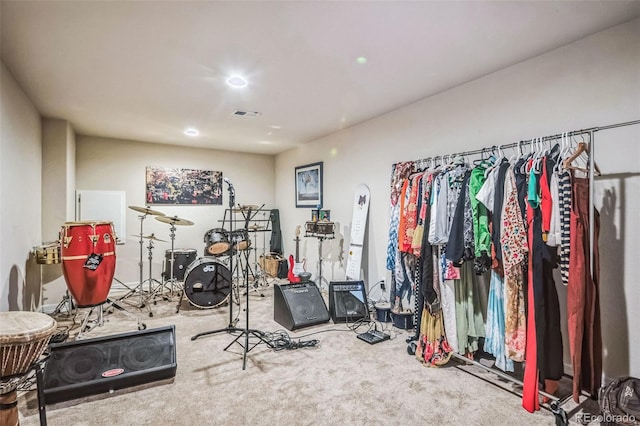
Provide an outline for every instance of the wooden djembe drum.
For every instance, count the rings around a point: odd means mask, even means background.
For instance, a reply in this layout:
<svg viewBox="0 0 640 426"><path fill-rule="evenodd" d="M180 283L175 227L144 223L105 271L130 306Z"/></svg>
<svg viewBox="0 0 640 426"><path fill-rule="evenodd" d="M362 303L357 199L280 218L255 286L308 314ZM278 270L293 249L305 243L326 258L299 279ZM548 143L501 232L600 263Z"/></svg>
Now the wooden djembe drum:
<svg viewBox="0 0 640 426"><path fill-rule="evenodd" d="M39 358L47 346L51 337L55 332L57 325L55 321L47 315L35 312L13 311L9 312L0 312L0 425L14 426L19 424L17 404L17 393L16 389L25 378L31 367Z"/></svg>

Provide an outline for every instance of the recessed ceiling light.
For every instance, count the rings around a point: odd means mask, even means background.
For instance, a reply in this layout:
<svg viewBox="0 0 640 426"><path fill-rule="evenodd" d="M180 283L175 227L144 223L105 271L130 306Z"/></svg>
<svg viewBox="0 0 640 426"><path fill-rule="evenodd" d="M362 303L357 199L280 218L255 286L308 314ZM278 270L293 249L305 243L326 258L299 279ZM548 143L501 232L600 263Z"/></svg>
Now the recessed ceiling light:
<svg viewBox="0 0 640 426"><path fill-rule="evenodd" d="M199 131L197 129L193 128L188 128L184 131L184 135L185 134L189 136L195 136L199 135Z"/></svg>
<svg viewBox="0 0 640 426"><path fill-rule="evenodd" d="M275 130L281 129L281 126L279 125L270 125L269 127L273 129L277 129Z"/></svg>
<svg viewBox="0 0 640 426"><path fill-rule="evenodd" d="M361 57L356 58L356 62L361 65L363 65L367 63L367 58L363 56L359 56Z"/></svg>
<svg viewBox="0 0 640 426"><path fill-rule="evenodd" d="M237 75L233 75L229 77L228 77L226 81L227 84L232 87L237 88L242 88L247 87L248 83L242 76Z"/></svg>

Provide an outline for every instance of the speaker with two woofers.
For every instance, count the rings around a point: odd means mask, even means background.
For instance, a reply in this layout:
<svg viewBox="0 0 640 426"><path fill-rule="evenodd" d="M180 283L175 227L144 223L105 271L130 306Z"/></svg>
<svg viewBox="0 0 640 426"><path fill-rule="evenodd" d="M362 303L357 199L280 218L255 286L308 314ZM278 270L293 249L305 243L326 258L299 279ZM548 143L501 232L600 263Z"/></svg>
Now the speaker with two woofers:
<svg viewBox="0 0 640 426"><path fill-rule="evenodd" d="M174 377L177 370L175 344L175 325L159 328L94 338L59 344L51 344L49 348L50 355L45 365L43 384L45 404L50 404L86 396L113 391L119 389Z"/></svg>
<svg viewBox="0 0 640 426"><path fill-rule="evenodd" d="M310 281L304 283L274 285L274 320L281 325L289 330L293 330L301 328L329 322L329 315L326 304L318 288L314 282Z"/></svg>
<svg viewBox="0 0 640 426"><path fill-rule="evenodd" d="M369 318L370 316L366 294L366 288L363 281L337 281L335 282L330 282L329 289L329 312L334 323L347 323Z"/></svg>

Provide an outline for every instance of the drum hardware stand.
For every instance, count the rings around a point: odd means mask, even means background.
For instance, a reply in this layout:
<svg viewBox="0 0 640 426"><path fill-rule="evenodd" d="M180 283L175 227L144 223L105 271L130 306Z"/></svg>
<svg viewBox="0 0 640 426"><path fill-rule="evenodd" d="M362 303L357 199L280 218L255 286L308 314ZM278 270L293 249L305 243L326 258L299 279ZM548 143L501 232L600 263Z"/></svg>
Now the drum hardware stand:
<svg viewBox="0 0 640 426"><path fill-rule="evenodd" d="M148 213L144 213L137 216L140 221L140 232L138 236L139 239L140 251L138 266L139 268L139 281L137 285L133 287L130 287L118 280L117 281L128 289L128 293L121 297L116 300L120 301L126 299L138 293L139 301L137 307L140 308L147 307L147 308L151 317L152 313L149 307L145 304L144 295L143 282L144 284L143 271L143 254L144 248L143 235L144 237L143 229L143 225L144 221L148 215Z"/></svg>
<svg viewBox="0 0 640 426"><path fill-rule="evenodd" d="M62 310L65 308L67 315L71 315L72 311L76 309L75 308L73 301L69 294L69 290L66 290L64 295L63 295L62 299L58 304L54 310L50 315L54 317L62 313Z"/></svg>
<svg viewBox="0 0 640 426"><path fill-rule="evenodd" d="M229 323L225 328L199 333L191 337L192 341L202 336L214 334L222 332L231 333L240 332L232 342L223 349L225 351L235 343L239 344L243 349L243 370L246 370L247 353L261 343L271 346L269 342L264 337L264 333L260 331L249 328L249 293L248 288L245 294L246 298L246 307L245 311L246 315L245 328L239 328L235 326L236 323L233 317L233 303L229 303ZM233 207L235 203L235 190L227 177L223 180L228 184L229 198L229 204L231 212L230 229L230 235L233 231ZM244 279L246 285L248 286L248 272L246 269ZM250 336L258 338L258 342L249 342ZM230 263L233 264L233 256L230 256ZM244 335L244 343L239 341ZM233 269L231 264L231 271Z"/></svg>
<svg viewBox="0 0 640 426"><path fill-rule="evenodd" d="M155 299L158 292L161 292L164 300L164 288L163 283L153 278L152 269L153 249L154 247L152 239L149 239L149 244L147 247L148 252L149 268L149 278L142 283L148 282L148 294L145 305L148 307L150 317L153 317L153 313L149 304L149 300L153 298L153 303L156 304L157 303ZM154 289L153 285L154 282L157 284Z"/></svg>
<svg viewBox="0 0 640 426"><path fill-rule="evenodd" d="M99 305L90 307L88 312L82 321L80 326L80 330L75 339L81 339L84 337L84 333L88 333L96 327L102 327L104 324L104 312L110 308L114 308L126 315L136 319L138 330L142 330L146 329L146 324L141 322L140 317L129 312L115 301L108 298L106 301ZM97 318L93 320L89 320L95 309L97 309Z"/></svg>
<svg viewBox="0 0 640 426"><path fill-rule="evenodd" d="M323 277L322 272L322 265L323 261L322 252L322 244L325 239L333 239L322 234L318 234L314 236L318 239L318 274L317 279L318 281L318 285L321 290L323 289L323 281L327 285L326 289L328 290L329 283L327 279Z"/></svg>

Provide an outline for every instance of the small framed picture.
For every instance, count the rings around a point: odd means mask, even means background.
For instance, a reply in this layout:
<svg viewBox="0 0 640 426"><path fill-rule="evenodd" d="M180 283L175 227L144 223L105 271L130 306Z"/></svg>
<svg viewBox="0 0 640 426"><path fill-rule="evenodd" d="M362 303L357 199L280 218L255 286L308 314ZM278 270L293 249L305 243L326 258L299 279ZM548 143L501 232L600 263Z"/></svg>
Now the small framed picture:
<svg viewBox="0 0 640 426"><path fill-rule="evenodd" d="M320 210L316 209L312 209L311 212L311 221L313 222L317 222L319 219L319 214Z"/></svg>
<svg viewBox="0 0 640 426"><path fill-rule="evenodd" d="M295 168L295 199L297 208L312 207L322 206L323 186L323 162L318 162L311 164L300 166Z"/></svg>
<svg viewBox="0 0 640 426"><path fill-rule="evenodd" d="M319 221L330 222L331 220L330 214L330 210L319 210Z"/></svg>

